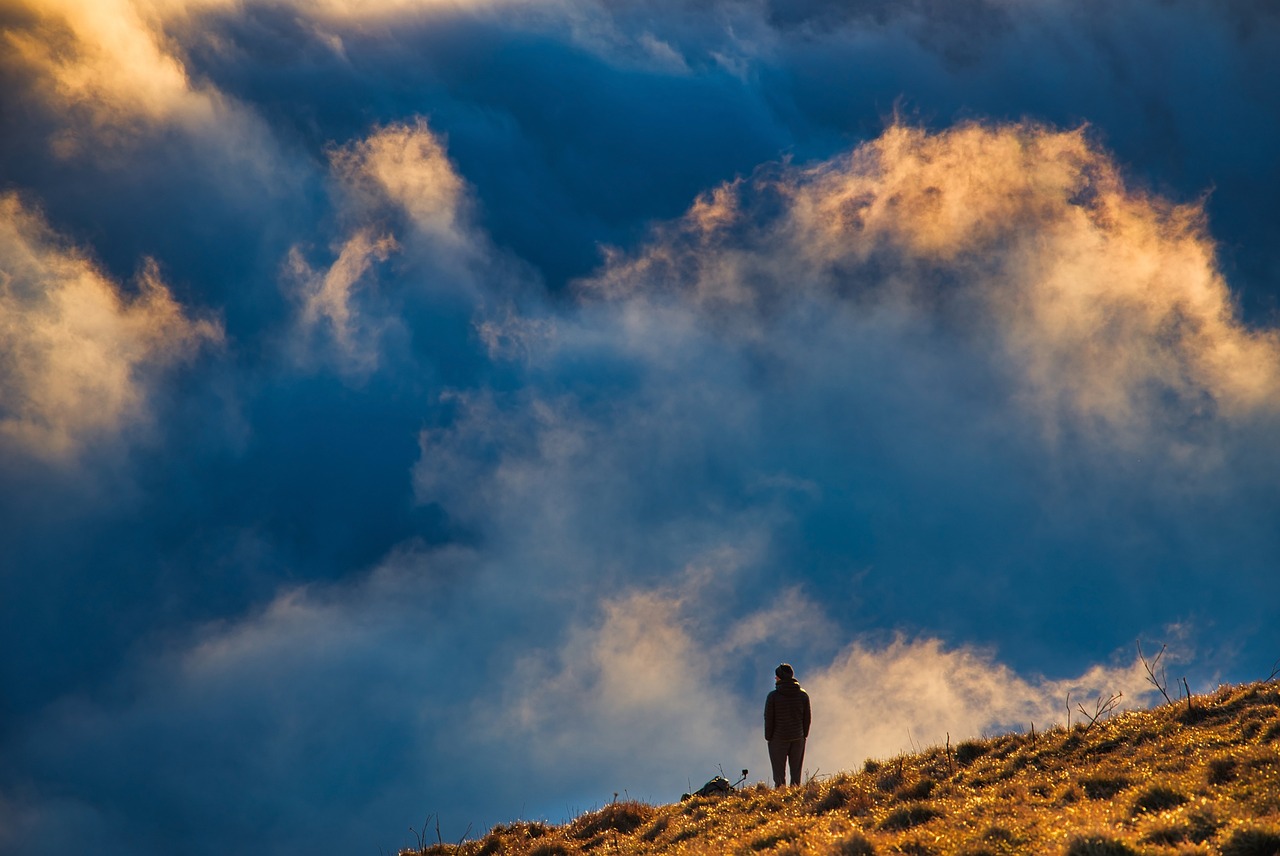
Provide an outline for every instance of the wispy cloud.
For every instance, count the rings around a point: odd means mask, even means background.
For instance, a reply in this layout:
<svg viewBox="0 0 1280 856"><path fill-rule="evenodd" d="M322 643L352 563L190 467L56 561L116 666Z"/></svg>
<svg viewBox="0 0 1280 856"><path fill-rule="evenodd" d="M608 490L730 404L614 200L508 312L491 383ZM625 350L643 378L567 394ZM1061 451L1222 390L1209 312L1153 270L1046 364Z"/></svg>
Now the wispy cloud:
<svg viewBox="0 0 1280 856"><path fill-rule="evenodd" d="M55 459L74 455L84 444L118 434L125 426L146 420L149 388L159 372L197 352L202 346L222 342L222 327L216 320L192 319L170 294L154 261L144 260L130 296L84 253L60 237L14 193L0 195L0 356L1 436L24 451Z"/></svg>

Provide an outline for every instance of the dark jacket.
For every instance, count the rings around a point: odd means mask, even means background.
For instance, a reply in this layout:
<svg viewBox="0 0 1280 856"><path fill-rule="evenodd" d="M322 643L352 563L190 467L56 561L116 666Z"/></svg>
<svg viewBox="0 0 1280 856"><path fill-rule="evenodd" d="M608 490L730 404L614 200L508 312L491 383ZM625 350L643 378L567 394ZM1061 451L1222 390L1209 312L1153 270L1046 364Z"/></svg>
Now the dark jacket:
<svg viewBox="0 0 1280 856"><path fill-rule="evenodd" d="M776 689L768 694L764 712L766 740L794 740L808 737L811 721L811 711L809 697L796 680L792 679L779 681Z"/></svg>

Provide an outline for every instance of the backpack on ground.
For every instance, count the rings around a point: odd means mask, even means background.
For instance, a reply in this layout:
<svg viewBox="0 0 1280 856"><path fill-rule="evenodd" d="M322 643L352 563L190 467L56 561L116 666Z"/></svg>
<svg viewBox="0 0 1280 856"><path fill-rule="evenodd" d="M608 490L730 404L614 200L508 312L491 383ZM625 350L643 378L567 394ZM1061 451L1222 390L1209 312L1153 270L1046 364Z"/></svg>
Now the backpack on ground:
<svg viewBox="0 0 1280 856"><path fill-rule="evenodd" d="M683 801L695 796L703 797L712 796L723 796L734 792L734 787L727 779L722 776L716 776L705 784L704 786L691 794L686 793L682 795L681 800Z"/></svg>

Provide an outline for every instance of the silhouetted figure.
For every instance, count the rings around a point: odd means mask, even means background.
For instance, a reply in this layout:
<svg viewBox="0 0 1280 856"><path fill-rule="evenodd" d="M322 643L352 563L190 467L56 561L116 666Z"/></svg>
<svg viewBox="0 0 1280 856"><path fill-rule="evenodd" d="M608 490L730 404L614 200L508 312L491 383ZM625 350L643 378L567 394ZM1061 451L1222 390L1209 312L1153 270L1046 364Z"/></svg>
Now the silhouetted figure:
<svg viewBox="0 0 1280 856"><path fill-rule="evenodd" d="M775 669L775 689L768 694L764 712L765 730L775 787L784 786L786 769L790 766L790 778L792 786L800 783L806 740L810 731L811 717L810 699L795 678L792 666L783 662Z"/></svg>

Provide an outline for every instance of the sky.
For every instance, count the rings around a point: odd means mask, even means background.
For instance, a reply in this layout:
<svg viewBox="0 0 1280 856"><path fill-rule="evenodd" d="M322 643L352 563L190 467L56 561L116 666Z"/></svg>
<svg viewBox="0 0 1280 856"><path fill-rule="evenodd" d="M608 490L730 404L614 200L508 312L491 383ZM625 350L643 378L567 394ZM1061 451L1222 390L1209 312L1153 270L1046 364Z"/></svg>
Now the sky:
<svg viewBox="0 0 1280 856"><path fill-rule="evenodd" d="M720 772L766 778L761 713L777 662L792 662L815 707L805 767L817 777L942 741L1059 724L1115 692L1131 707L1160 702L1137 654L1157 655L1170 691L1266 678L1280 651L1280 51L1280 9L1266 0L802 0L0 0L0 854L214 854L375 854L410 845L429 817L452 842L514 819L562 820L622 796L667 803Z"/></svg>

